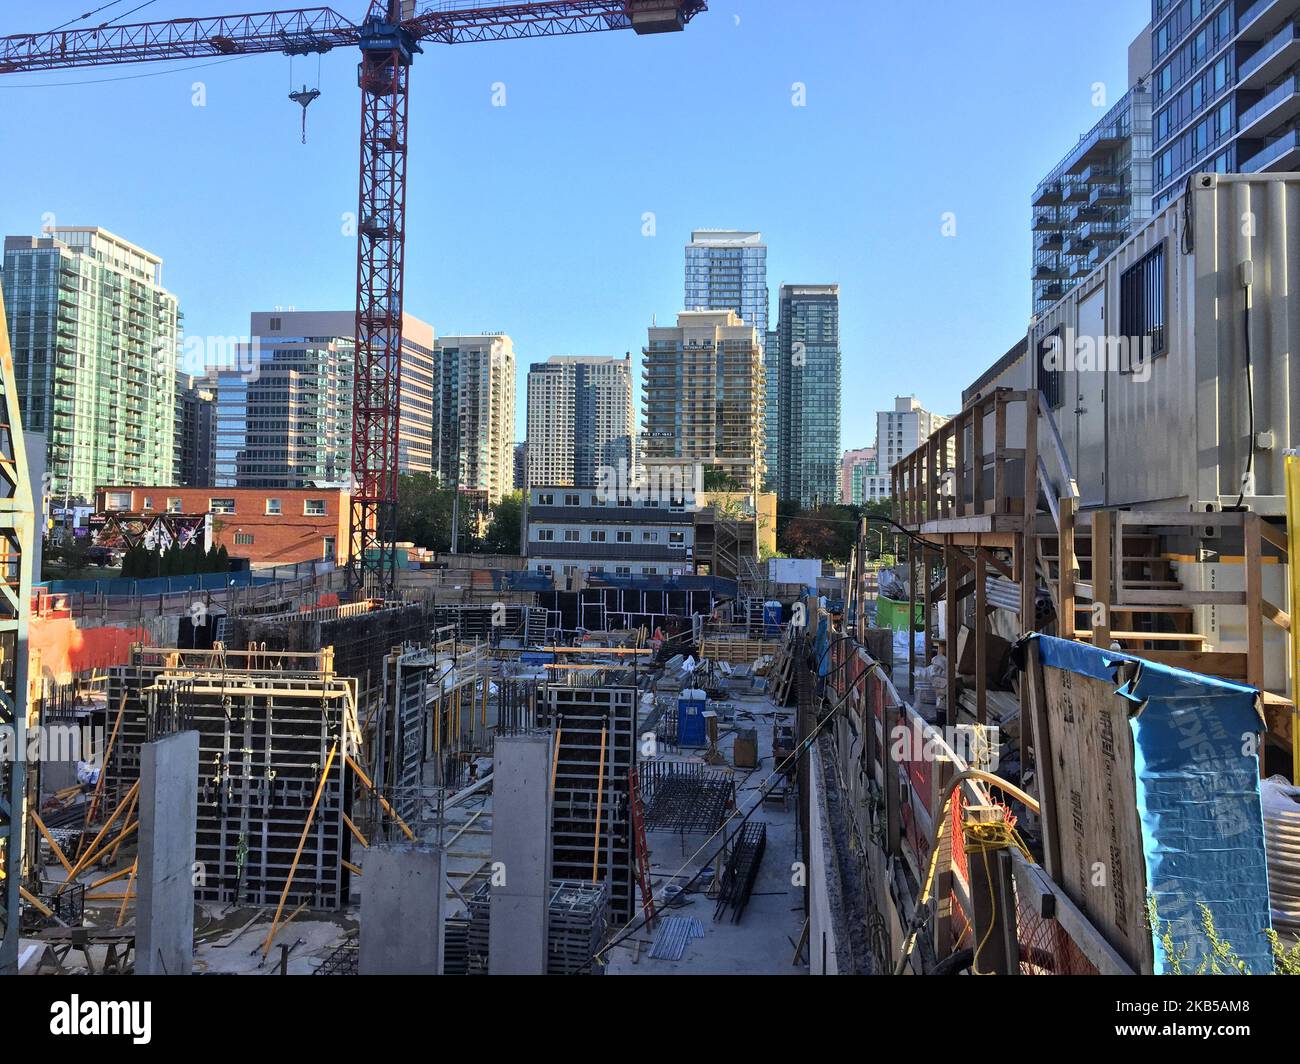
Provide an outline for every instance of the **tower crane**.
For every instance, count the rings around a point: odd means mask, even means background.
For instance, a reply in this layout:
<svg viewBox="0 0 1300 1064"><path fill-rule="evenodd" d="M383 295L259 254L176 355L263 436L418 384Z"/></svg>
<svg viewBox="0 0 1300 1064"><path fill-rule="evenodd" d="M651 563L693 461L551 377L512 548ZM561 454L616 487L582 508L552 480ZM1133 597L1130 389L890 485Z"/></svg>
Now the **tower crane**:
<svg viewBox="0 0 1300 1064"><path fill-rule="evenodd" d="M707 7L705 0L509 0L497 3L443 3L417 13L414 0L372 0L363 21L356 23L328 7L137 23L76 27L0 38L0 75L61 69L278 52L293 56L325 53L339 47L358 47L361 106L353 425L351 463L354 481L350 507L349 585L360 594L383 595L393 587L396 574L395 536L407 174L409 75L413 59L429 44L456 44L629 29L640 35L679 31ZM13 969L16 957L24 774L0 765L0 972ZM18 721L25 711L25 666L0 690L0 723ZM13 433L16 410L11 369L3 372L4 407L10 412L0 430L0 468L7 469L5 441ZM25 609L19 608L0 633L17 637L16 658L25 656ZM9 493L0 492L0 540L8 533ZM16 590L20 598L28 592L29 576ZM8 479L25 486L25 475Z"/></svg>
<svg viewBox="0 0 1300 1064"><path fill-rule="evenodd" d="M359 25L327 7L69 29L0 38L0 74L166 60L281 52L291 56L326 52L341 46L358 47L361 102L354 395L351 464L354 482L350 509L349 586L379 596L392 589L396 573L395 535L408 143L409 71L425 44L455 44L630 29L639 35L679 31L708 6L704 0L536 0L462 6L443 3L417 14L415 0L373 0Z"/></svg>

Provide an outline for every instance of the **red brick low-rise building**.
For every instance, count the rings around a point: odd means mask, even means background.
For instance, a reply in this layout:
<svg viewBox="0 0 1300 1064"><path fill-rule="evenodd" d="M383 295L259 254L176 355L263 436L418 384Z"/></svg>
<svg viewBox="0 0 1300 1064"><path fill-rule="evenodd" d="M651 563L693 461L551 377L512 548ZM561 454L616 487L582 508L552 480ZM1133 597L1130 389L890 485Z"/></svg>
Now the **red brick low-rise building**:
<svg viewBox="0 0 1300 1064"><path fill-rule="evenodd" d="M212 547L224 546L231 557L246 558L253 567L323 560L344 564L348 547L349 493L339 489L255 489L165 486L104 486L96 489L96 517L114 516L119 527L134 517L144 524L162 515L210 515Z"/></svg>

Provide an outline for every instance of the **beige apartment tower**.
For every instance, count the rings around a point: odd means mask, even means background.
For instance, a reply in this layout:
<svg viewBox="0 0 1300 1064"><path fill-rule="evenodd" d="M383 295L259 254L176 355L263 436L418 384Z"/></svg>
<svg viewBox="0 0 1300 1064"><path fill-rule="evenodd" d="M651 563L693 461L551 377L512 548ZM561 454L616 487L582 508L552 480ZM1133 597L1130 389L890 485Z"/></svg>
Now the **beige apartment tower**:
<svg viewBox="0 0 1300 1064"><path fill-rule="evenodd" d="M622 358L595 356L556 356L530 367L527 385L527 464L529 485L595 487L604 468L631 482L636 479L631 359L629 354Z"/></svg>
<svg viewBox="0 0 1300 1064"><path fill-rule="evenodd" d="M755 490L764 476L764 376L763 351L757 330L731 310L681 311L674 327L650 327L643 363L643 433L641 450L644 460L679 458L693 459L731 478L746 491Z"/></svg>
<svg viewBox="0 0 1300 1064"><path fill-rule="evenodd" d="M477 335L440 337L435 344L432 422L433 432L433 470L446 485L459 484L460 491L482 495L490 505L513 490L516 363L512 339L502 332Z"/></svg>

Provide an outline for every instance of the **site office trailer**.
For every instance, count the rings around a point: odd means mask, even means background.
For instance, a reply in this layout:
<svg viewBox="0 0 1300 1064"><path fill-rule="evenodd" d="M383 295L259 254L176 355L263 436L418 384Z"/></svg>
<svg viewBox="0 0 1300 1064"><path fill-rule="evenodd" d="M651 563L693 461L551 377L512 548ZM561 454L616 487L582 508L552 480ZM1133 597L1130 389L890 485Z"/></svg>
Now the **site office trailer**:
<svg viewBox="0 0 1300 1064"><path fill-rule="evenodd" d="M1030 327L1025 377L1045 393L1072 464L1084 507L1214 510L1239 504L1248 508L1268 516L1285 514L1284 451L1300 442L1292 423L1300 380L1300 302L1291 285L1300 275L1300 174L1250 175L1199 174L1192 177L1189 190L1132 236ZM1054 349L1064 358L1045 358Z"/></svg>

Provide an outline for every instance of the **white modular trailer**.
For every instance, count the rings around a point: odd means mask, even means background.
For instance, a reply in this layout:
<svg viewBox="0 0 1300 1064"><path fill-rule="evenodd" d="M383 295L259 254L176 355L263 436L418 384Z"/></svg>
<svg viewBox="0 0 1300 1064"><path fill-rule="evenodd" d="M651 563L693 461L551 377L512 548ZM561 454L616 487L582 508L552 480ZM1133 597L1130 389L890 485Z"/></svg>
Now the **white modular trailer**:
<svg viewBox="0 0 1300 1064"><path fill-rule="evenodd" d="M1133 507L1211 510L1242 505L1263 514L1285 513L1284 451L1300 444L1300 360L1300 296L1292 288L1300 278L1300 174L1244 175L1199 174L1191 178L1189 191L1152 219L1030 326L1028 358L995 383L1006 386L1037 385L1048 397L1080 489L1082 507Z"/></svg>

